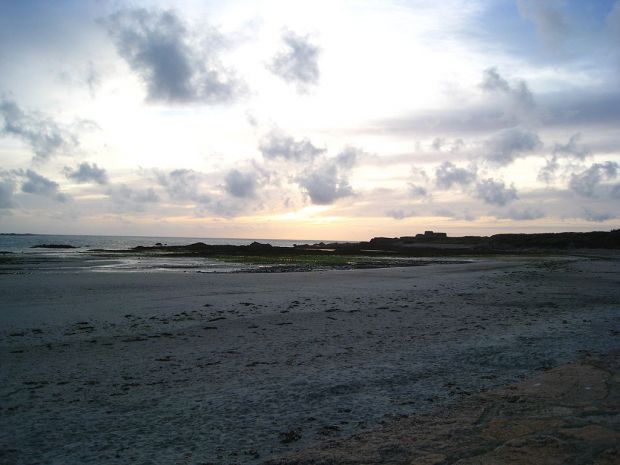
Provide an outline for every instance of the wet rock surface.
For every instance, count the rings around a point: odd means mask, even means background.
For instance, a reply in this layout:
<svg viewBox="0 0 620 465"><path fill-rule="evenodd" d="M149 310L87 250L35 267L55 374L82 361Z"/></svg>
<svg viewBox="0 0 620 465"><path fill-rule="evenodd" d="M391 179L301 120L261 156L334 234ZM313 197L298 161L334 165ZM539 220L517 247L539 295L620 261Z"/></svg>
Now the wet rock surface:
<svg viewBox="0 0 620 465"><path fill-rule="evenodd" d="M483 393L420 415L391 422L383 428L339 440L333 440L285 458L264 462L270 465L386 464L463 465L540 465L583 464L610 465L620 463L620 352L615 351L604 355L588 357L578 362L556 367L517 384Z"/></svg>

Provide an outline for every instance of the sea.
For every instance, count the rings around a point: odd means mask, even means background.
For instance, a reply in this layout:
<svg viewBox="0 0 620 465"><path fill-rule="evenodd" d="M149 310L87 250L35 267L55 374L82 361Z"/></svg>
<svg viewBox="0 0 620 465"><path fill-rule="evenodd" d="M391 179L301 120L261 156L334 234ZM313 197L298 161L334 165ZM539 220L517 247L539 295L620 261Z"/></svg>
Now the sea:
<svg viewBox="0 0 620 465"><path fill-rule="evenodd" d="M314 240L250 239L227 238L179 237L122 236L72 235L18 234L0 234L0 273L9 271L24 272L62 271L69 272L81 271L108 272L120 271L131 272L167 271L172 272L230 272L241 271L261 267L256 265L229 263L213 259L201 257L196 258L180 257L117 256L109 257L93 251L97 249L114 250L125 250L140 246L153 246L159 243L166 245L186 245L198 242L213 245L250 245L253 241L283 247L291 247L295 244L314 244L322 241ZM69 245L75 247L64 249L39 248L35 246L45 244L56 244Z"/></svg>

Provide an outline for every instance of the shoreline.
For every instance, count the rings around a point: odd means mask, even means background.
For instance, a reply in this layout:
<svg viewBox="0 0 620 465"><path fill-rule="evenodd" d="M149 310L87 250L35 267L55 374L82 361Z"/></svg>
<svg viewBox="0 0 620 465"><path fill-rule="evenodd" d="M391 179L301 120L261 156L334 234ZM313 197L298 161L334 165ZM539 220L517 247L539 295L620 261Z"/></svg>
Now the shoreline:
<svg viewBox="0 0 620 465"><path fill-rule="evenodd" d="M457 265L476 262L522 260L531 261L554 260L605 259L620 259L620 251L604 249L586 249L534 251L520 253L478 254L460 254L454 255L438 253L430 256L401 255L397 253L382 254L376 251L358 255L351 253L341 254L337 253L326 255L316 251L308 255L299 250L294 255L289 252L294 249L281 248L266 254L255 253L247 255L238 252L233 255L210 254L162 251L158 246L154 251L136 250L105 251L71 251L27 253L8 253L0 256L0 275L23 274L42 272L144 272L211 273L277 273L390 268L435 265ZM230 246L239 251L246 250L235 246Z"/></svg>
<svg viewBox="0 0 620 465"><path fill-rule="evenodd" d="M463 264L477 259L469 257L421 257L393 256L380 254L366 255L323 256L319 255L291 255L279 253L275 255L210 255L158 252L137 252L132 250L116 251L79 252L67 253L63 248L61 252L0 255L0 275L45 271L60 271L77 272L82 271L105 272L121 272L126 271L149 272L167 271L175 272L218 273L275 273L365 269L422 266L433 264Z"/></svg>

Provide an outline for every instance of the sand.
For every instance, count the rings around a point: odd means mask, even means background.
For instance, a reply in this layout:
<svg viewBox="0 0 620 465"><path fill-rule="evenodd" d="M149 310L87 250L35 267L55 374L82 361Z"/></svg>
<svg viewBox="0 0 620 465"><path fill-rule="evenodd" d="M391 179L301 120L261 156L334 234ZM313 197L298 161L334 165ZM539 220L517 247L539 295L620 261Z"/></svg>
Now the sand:
<svg viewBox="0 0 620 465"><path fill-rule="evenodd" d="M619 348L620 262L617 256L590 259L571 257L487 259L468 264L365 270L258 274L146 273L109 273L53 271L0 275L0 407L0 463L15 464L147 464L260 463L314 450L326 441L341 440L431 412L462 403L484 391L506 385L588 355L608 354Z"/></svg>

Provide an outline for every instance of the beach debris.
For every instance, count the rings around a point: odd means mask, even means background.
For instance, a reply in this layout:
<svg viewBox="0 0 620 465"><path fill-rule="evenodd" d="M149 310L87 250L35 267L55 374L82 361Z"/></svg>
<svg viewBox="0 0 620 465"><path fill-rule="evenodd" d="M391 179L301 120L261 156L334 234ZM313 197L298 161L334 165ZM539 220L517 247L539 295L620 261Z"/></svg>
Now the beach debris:
<svg viewBox="0 0 620 465"><path fill-rule="evenodd" d="M280 441L282 444L286 444L298 441L302 438L301 429L295 429L285 432L280 432L279 435Z"/></svg>
<svg viewBox="0 0 620 465"><path fill-rule="evenodd" d="M256 459L260 458L260 455L256 449L250 449L245 451L244 450L244 455L249 456L254 459Z"/></svg>
<svg viewBox="0 0 620 465"><path fill-rule="evenodd" d="M321 427L315 432L319 435L325 436L329 436L333 435L339 431L341 431L339 427L335 425L326 425Z"/></svg>

